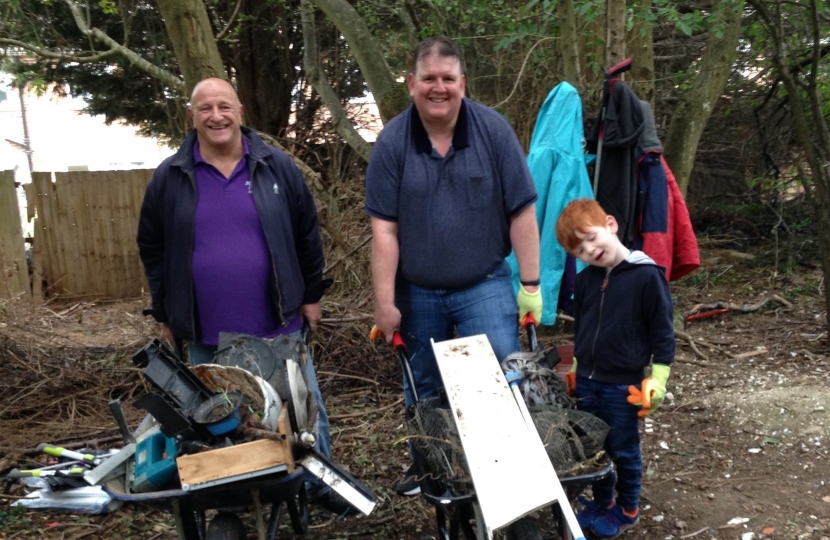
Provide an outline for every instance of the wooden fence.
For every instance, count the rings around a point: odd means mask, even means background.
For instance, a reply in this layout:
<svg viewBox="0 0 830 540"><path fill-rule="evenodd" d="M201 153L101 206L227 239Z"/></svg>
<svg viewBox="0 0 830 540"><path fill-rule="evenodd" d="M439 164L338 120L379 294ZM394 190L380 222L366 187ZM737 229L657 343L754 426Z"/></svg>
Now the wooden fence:
<svg viewBox="0 0 830 540"><path fill-rule="evenodd" d="M21 226L21 222L13 171L0 171L0 298L9 298L21 295L29 296L29 278Z"/></svg>
<svg viewBox="0 0 830 540"><path fill-rule="evenodd" d="M49 294L127 298L139 296L147 287L136 243L136 234L141 202L153 170L131 170L127 171L84 171L63 173L50 173L32 173L32 183L24 186L28 203L28 219L35 219L33 256L36 268L42 267ZM35 279L35 296L41 280Z"/></svg>

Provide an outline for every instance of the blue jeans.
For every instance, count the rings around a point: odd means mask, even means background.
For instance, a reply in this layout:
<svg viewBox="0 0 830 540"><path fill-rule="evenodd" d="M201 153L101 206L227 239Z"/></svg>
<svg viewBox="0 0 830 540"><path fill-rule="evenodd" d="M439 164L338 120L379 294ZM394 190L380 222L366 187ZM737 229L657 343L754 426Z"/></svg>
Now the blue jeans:
<svg viewBox="0 0 830 540"><path fill-rule="evenodd" d="M459 338L485 333L500 363L509 354L520 350L518 338L518 307L511 281L510 266L505 262L482 281L466 289L460 290L442 290L422 288L399 280L396 289L396 304L402 315L400 330L410 357L416 387L420 399L436 396L443 384L430 342L433 338L436 342L452 339L456 330ZM408 407L413 402L408 383L404 377L405 402Z"/></svg>
<svg viewBox="0 0 830 540"><path fill-rule="evenodd" d="M637 413L641 408L627 403L628 389L629 385L617 385L598 382L583 376L577 376L576 391L579 409L597 416L609 425L610 430L605 442L605 450L616 466L615 473L592 485L594 502L601 506L608 506L614 499L614 490L616 486L617 502L623 509L631 511L638 508L643 469L640 445L639 420Z"/></svg>
<svg viewBox="0 0 830 540"><path fill-rule="evenodd" d="M331 447L330 424L320 390L310 351L309 349L307 364L308 390L314 394L318 407L318 412L315 431L316 439L315 449L327 457L331 457ZM188 345L188 355L191 366L212 362L217 346L191 341ZM305 476L309 497L313 499L322 496L329 491L329 486L323 483L316 477L306 471ZM299 331L290 335L299 335Z"/></svg>

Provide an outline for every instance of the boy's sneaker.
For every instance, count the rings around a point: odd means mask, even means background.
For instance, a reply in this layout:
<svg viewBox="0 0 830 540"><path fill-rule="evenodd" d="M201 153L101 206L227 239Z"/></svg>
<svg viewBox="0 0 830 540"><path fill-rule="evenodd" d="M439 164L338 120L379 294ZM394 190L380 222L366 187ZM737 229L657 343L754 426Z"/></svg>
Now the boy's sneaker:
<svg viewBox="0 0 830 540"><path fill-rule="evenodd" d="M591 528L595 521L607 513L615 504L612 500L611 506L602 507L593 502L579 496L578 500L584 507L576 516L579 525L583 532Z"/></svg>
<svg viewBox="0 0 830 540"><path fill-rule="evenodd" d="M414 463L412 464L406 472L402 481L396 487L396 494L403 496L413 496L419 494L421 490L418 480L418 472Z"/></svg>
<svg viewBox="0 0 830 540"><path fill-rule="evenodd" d="M639 519L639 508L633 517L627 515L620 506L616 505L593 523L592 530L597 537L603 539L612 539L617 537L625 531L635 525Z"/></svg>

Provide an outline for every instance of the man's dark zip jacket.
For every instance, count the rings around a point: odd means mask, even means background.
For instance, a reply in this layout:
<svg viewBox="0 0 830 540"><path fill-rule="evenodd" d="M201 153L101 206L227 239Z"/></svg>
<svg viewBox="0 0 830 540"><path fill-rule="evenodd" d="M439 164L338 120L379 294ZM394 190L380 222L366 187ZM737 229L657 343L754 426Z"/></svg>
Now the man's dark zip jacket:
<svg viewBox="0 0 830 540"><path fill-rule="evenodd" d="M645 375L645 368L652 362L669 365L673 362L676 350L674 334L672 301L664 270L642 252L635 251L608 273L605 268L589 266L577 275L574 303L575 313L574 331L575 335L574 356L577 360L577 374L603 383L626 385L641 383Z"/></svg>
<svg viewBox="0 0 830 540"><path fill-rule="evenodd" d="M327 285L322 280L324 260L317 213L312 196L295 164L287 154L266 144L250 128L242 127L242 135L247 142L252 194L270 253L273 273L268 292L276 313L284 325L297 315L301 305L319 302ZM194 222L197 199L193 151L196 133L193 129L176 154L168 158L154 171L142 204L137 237L140 256L145 268L152 299L152 308L144 312L152 315L157 321L167 323L175 337L186 340L197 340L197 331L192 270L192 258L194 246Z"/></svg>

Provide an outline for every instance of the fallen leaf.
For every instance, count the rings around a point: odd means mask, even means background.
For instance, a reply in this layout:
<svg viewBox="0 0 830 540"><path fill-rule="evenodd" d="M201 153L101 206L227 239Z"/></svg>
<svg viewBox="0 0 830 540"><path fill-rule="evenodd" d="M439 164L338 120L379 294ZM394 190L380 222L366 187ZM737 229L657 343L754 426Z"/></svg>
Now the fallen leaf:
<svg viewBox="0 0 830 540"><path fill-rule="evenodd" d="M825 496L821 499L825 502L830 503L830 496Z"/></svg>
<svg viewBox="0 0 830 540"><path fill-rule="evenodd" d="M764 529L763 528L762 533L765 535L772 535L775 531L776 530L772 527L768 527Z"/></svg>

